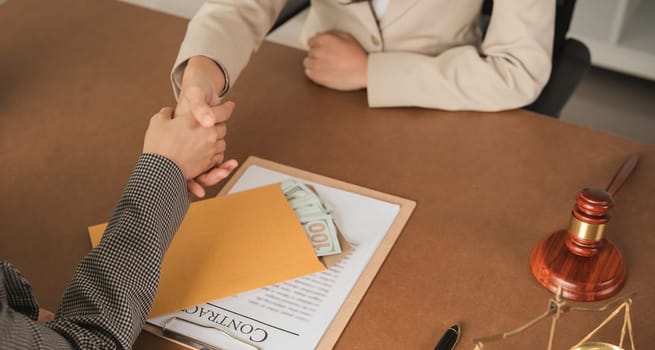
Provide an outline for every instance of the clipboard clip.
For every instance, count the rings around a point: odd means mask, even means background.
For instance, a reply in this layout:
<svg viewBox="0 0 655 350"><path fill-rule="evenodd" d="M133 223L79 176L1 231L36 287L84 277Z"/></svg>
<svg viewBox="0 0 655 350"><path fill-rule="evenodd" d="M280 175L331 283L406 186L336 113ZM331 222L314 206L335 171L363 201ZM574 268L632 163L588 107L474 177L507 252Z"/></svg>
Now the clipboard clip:
<svg viewBox="0 0 655 350"><path fill-rule="evenodd" d="M174 316L166 320L162 328L163 335L181 342L199 350L228 350L205 342L181 333L170 328L172 323L180 321L204 328L214 330L229 338L229 339L238 343L243 346L243 348L251 350L261 350L254 345L240 339L217 327L199 323L175 316Z"/></svg>

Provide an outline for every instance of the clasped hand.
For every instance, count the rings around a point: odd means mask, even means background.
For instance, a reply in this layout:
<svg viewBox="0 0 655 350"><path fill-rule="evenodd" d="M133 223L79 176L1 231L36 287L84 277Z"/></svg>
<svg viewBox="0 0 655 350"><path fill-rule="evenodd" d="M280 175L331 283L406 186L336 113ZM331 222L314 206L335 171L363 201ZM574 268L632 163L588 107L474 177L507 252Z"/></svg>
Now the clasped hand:
<svg viewBox="0 0 655 350"><path fill-rule="evenodd" d="M188 145L189 148L197 148L198 153L205 146L204 153L199 153L197 157L205 157L203 161L192 166L181 166L187 180L188 190L198 197L204 197L205 193L204 187L211 186L228 176L237 165L236 159L223 162L225 147L226 123L235 107L232 102L221 103L219 96L227 81L224 73L212 59L204 56L194 56L189 59L184 70L178 104L175 110L174 124L179 124L197 135L198 141L193 145ZM316 35L309 40L309 52L303 62L306 76L317 84L339 90L355 90L367 87L367 74L368 54L352 35L337 31L328 31ZM164 109L152 119L170 119L170 110ZM161 130L170 137L175 137L174 133ZM167 152L177 156L174 148ZM180 147L176 153L186 152Z"/></svg>
<svg viewBox="0 0 655 350"><path fill-rule="evenodd" d="M225 123L229 118L234 108L234 103L228 102L212 108L213 113L217 116L216 123L210 126L203 126L189 114L184 114L173 117L173 111L172 107L166 107L152 117L145 137L143 151L145 153L155 153L163 156L176 163L184 175L190 192L199 197L204 197L205 193L203 186L210 186L217 183L229 175L238 164L235 160L223 162L226 145L224 138L227 131Z"/></svg>
<svg viewBox="0 0 655 350"><path fill-rule="evenodd" d="M362 89L367 87L367 76L368 54L356 39L348 33L333 30L319 33L308 40L309 49L307 57L303 61L306 76L315 83L334 89L345 91Z"/></svg>
<svg viewBox="0 0 655 350"><path fill-rule="evenodd" d="M175 110L169 107L164 108L152 118L145 138L143 151L160 154L170 159L176 163L184 174L189 192L200 198L205 196L205 187L214 185L228 176L238 165L237 161L231 159L224 162L224 155L226 148L226 143L224 139L227 133L226 123L234 110L234 102L221 103L213 79L217 79L201 69L209 64L216 64L204 57L198 57L190 60L184 75L181 93Z"/></svg>

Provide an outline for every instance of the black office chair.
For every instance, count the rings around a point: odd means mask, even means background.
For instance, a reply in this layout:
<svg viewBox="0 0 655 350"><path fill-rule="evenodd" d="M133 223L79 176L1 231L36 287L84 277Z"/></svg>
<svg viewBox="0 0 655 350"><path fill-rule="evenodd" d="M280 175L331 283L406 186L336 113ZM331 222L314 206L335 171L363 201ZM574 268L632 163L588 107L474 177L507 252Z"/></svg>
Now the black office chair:
<svg viewBox="0 0 655 350"><path fill-rule="evenodd" d="M536 101L524 108L526 109L553 117L558 118L564 106L590 67L590 53L586 45L579 41L571 38L566 38L575 5L576 0L557 0L554 41L551 74L547 84ZM492 10L492 0L485 0L482 7L483 19L483 30L486 30Z"/></svg>
<svg viewBox="0 0 655 350"><path fill-rule="evenodd" d="M269 33L274 30L281 25L309 6L311 0L287 0L285 5L278 16L278 17L269 32Z"/></svg>

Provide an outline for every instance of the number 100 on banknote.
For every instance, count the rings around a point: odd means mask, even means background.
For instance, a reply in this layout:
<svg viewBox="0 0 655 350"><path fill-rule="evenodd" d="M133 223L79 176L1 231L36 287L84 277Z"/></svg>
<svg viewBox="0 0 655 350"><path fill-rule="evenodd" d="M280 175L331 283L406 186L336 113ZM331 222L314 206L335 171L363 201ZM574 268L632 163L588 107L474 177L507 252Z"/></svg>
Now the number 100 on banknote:
<svg viewBox="0 0 655 350"><path fill-rule="evenodd" d="M318 256L322 256L338 254L342 252L338 239L336 227L330 213L334 210L334 206L320 198L311 188L300 182L294 179L289 179L281 182L281 188L287 200L293 209Z"/></svg>

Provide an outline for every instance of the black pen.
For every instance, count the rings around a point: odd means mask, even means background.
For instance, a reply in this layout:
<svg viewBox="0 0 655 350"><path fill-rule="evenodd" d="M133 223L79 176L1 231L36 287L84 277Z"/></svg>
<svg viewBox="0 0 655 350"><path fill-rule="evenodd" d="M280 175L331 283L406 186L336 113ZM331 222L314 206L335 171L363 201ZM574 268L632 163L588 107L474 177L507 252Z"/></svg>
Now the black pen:
<svg viewBox="0 0 655 350"><path fill-rule="evenodd" d="M455 324L448 329L444 334L437 344L434 350L453 350L456 345L459 339L461 331L459 325Z"/></svg>

